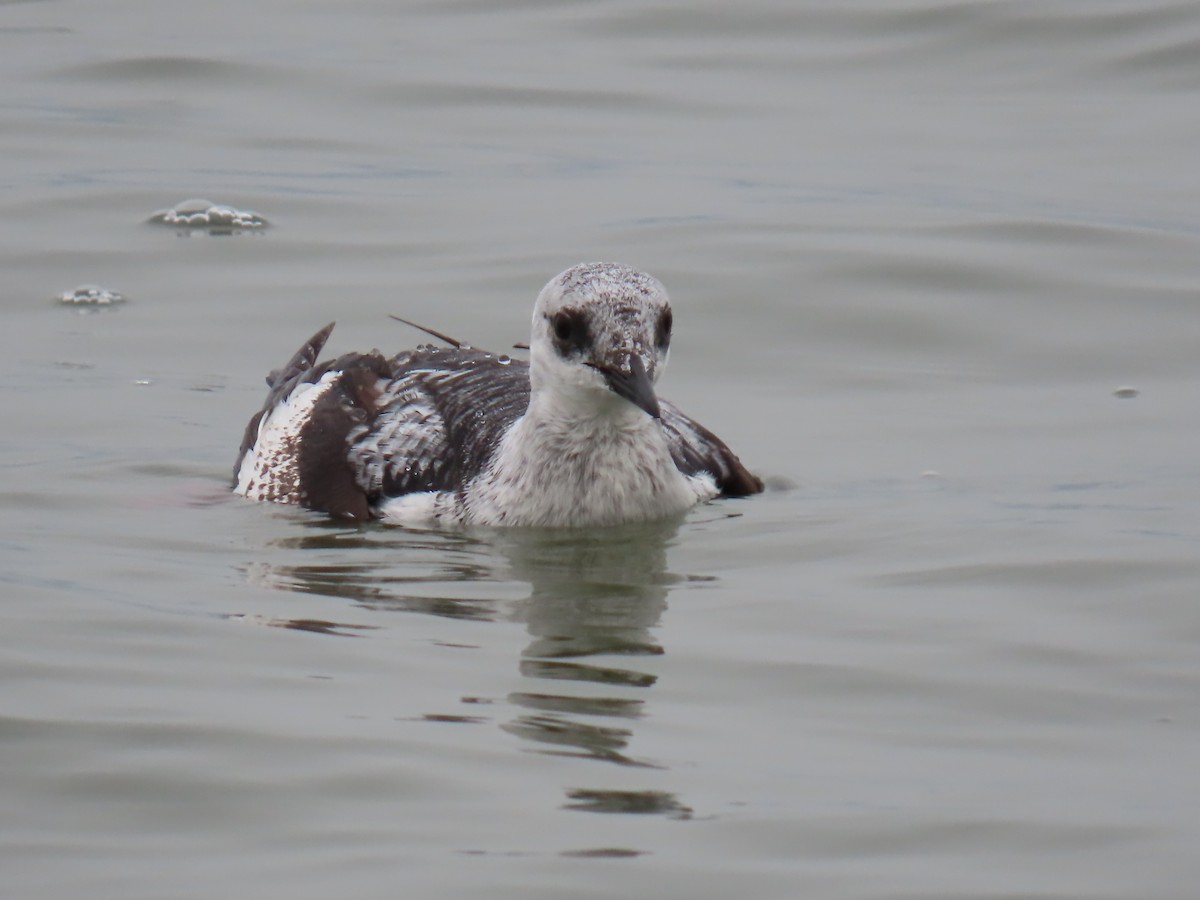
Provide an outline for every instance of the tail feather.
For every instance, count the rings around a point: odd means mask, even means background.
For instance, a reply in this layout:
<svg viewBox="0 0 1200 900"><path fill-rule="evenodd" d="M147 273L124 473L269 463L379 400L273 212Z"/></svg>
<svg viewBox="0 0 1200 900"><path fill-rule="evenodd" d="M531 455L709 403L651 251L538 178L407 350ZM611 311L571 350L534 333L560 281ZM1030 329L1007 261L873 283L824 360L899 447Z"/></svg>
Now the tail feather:
<svg viewBox="0 0 1200 900"><path fill-rule="evenodd" d="M262 408L248 423L234 468L234 483L236 484L242 462L247 452L254 446L260 423L264 415L286 398L293 388L314 366L335 325L333 321L317 332L296 351L284 367L271 371L267 378L270 391Z"/></svg>

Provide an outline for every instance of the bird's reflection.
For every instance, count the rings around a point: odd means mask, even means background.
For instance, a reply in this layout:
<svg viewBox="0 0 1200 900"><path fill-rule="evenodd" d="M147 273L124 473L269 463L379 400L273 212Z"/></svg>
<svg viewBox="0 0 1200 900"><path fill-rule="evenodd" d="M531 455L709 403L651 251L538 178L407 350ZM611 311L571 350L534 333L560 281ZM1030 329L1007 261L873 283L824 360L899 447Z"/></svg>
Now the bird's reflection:
<svg viewBox="0 0 1200 900"><path fill-rule="evenodd" d="M667 522L598 530L579 535L562 531L502 533L496 544L510 561L510 578L531 585L531 596L519 605L517 613L534 639L524 656L552 659L566 659L600 655L660 655L664 650L649 634L664 613L670 580L666 574L666 547L679 528L677 522Z"/></svg>
<svg viewBox="0 0 1200 900"><path fill-rule="evenodd" d="M628 695L655 684L655 675L638 670L635 657L663 654L663 648L650 633L664 612L670 581L666 574L666 549L679 524L668 522L594 531L582 535L561 531L504 533L496 540L510 563L510 578L530 584L531 596L518 604L513 614L524 622L533 639L524 651L521 670L527 677L548 679L558 685L535 691L515 692L507 697L512 704L528 711L505 725L506 730L535 743L539 752L587 757L625 765L648 766L654 763L632 757L626 752L633 734L632 725L642 714L645 699ZM588 682L621 692L618 696L572 693L570 682ZM620 657L606 666L588 657Z"/></svg>
<svg viewBox="0 0 1200 900"><path fill-rule="evenodd" d="M275 588L347 599L366 609L406 611L477 620L506 619L524 622L531 639L518 663L520 673L532 682L529 690L511 692L505 699L520 712L501 727L529 743L531 751L603 761L625 766L658 767L660 763L630 755L629 746L657 676L638 665L637 659L661 655L665 650L652 633L666 609L669 589L684 578L667 573L667 550L679 527L678 520L585 531L522 529L430 534L375 528L339 532L324 526L278 543L284 550L300 550L308 560L291 565L257 563L246 568L249 579ZM687 809L673 797L654 796L641 803L634 792L617 804L581 799L588 791L576 788L565 808L593 811L661 812L680 818ZM529 596L515 600L497 600L495 585L528 584ZM421 590L436 584L446 596L431 596ZM329 634L348 633L330 622Z"/></svg>
<svg viewBox="0 0 1200 900"><path fill-rule="evenodd" d="M461 593L439 596L420 591L423 585L465 584L497 580L495 566L478 553L478 542L459 534L382 533L382 529L335 530L314 525L302 534L273 542L274 548L298 552L314 561L295 564L256 562L244 567L247 579L260 586L349 600L366 609L390 609L456 618L491 620L499 617L495 604L487 599L475 599ZM318 562L324 556L331 561Z"/></svg>

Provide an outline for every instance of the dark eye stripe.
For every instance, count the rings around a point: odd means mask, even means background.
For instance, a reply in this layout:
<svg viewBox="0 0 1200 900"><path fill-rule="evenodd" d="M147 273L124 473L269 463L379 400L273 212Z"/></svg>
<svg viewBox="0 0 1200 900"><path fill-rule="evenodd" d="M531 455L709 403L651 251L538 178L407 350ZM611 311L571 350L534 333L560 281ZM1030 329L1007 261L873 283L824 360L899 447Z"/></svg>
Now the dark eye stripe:
<svg viewBox="0 0 1200 900"><path fill-rule="evenodd" d="M666 348L670 342L673 323L673 316L670 309L663 311L659 318L657 325L655 343L660 350Z"/></svg>
<svg viewBox="0 0 1200 900"><path fill-rule="evenodd" d="M581 311L564 308L550 317L550 325L556 348L562 356L579 353L591 343L591 335L587 319Z"/></svg>

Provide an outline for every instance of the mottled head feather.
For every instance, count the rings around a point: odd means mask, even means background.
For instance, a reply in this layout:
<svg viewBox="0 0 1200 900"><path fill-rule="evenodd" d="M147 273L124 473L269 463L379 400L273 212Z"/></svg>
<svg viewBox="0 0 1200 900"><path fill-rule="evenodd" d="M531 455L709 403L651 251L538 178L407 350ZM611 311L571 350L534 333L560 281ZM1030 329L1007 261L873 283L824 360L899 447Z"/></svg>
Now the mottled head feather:
<svg viewBox="0 0 1200 900"><path fill-rule="evenodd" d="M652 276L623 264L595 262L575 265L551 279L540 293L534 308L531 342L531 383L534 391L553 390L588 409L588 403L611 403L616 396L657 417L653 386L667 363L672 320L669 299L663 284Z"/></svg>

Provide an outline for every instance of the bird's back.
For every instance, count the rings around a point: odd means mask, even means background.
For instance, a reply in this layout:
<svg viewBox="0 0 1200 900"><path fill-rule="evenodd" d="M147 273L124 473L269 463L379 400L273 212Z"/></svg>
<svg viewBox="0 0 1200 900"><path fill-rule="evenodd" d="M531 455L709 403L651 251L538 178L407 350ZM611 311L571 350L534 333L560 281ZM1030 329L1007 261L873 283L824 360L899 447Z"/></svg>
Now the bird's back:
<svg viewBox="0 0 1200 900"><path fill-rule="evenodd" d="M270 373L268 400L248 424L235 468L235 491L253 499L298 504L345 519L367 519L380 499L415 492L458 490L484 466L505 431L528 405L529 383L526 364L474 349L424 346L402 352L389 359L378 353L350 353L319 364L315 362L332 329L330 324L305 343L284 368Z"/></svg>

